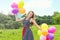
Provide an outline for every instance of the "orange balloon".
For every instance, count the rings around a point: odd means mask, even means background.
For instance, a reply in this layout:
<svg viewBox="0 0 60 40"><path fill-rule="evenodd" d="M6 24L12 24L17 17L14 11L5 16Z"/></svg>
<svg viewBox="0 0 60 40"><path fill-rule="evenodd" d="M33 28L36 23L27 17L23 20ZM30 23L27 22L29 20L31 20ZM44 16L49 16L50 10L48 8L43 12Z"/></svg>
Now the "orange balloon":
<svg viewBox="0 0 60 40"><path fill-rule="evenodd" d="M42 35L47 36L48 35L48 31L44 31L46 30L42 31Z"/></svg>
<svg viewBox="0 0 60 40"><path fill-rule="evenodd" d="M26 10L24 8L20 8L19 11L20 14L24 14Z"/></svg>

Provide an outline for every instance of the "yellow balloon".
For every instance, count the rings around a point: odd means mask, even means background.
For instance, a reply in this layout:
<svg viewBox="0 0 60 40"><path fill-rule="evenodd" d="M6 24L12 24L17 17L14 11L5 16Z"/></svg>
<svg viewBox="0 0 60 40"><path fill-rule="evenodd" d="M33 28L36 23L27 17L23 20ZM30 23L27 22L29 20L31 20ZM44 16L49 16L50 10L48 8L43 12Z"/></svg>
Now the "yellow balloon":
<svg viewBox="0 0 60 40"><path fill-rule="evenodd" d="M39 29L37 32L38 36L42 35L41 34L41 31Z"/></svg>
<svg viewBox="0 0 60 40"><path fill-rule="evenodd" d="M45 23L44 22L41 26L41 29L44 30L48 30L48 25Z"/></svg>
<svg viewBox="0 0 60 40"><path fill-rule="evenodd" d="M21 8L23 8L24 4L24 2L22 1L18 3L18 9Z"/></svg>

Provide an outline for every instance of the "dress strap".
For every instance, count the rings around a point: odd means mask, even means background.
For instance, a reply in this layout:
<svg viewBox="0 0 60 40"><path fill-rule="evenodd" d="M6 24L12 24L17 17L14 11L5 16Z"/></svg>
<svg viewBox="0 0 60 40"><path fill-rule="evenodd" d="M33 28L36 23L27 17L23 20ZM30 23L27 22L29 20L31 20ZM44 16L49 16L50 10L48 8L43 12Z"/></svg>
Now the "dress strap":
<svg viewBox="0 0 60 40"><path fill-rule="evenodd" d="M30 21L31 18L30 18L26 21ZM26 16L24 20L26 20L27 17Z"/></svg>

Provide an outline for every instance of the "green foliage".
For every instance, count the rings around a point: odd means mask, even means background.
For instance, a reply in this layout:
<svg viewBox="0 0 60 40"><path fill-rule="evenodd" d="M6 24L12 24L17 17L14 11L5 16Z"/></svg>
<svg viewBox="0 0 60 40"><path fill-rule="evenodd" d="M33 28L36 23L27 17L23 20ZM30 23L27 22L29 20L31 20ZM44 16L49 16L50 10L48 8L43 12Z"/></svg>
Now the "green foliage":
<svg viewBox="0 0 60 40"><path fill-rule="evenodd" d="M5 28L4 24L0 24L0 29L5 29Z"/></svg>
<svg viewBox="0 0 60 40"><path fill-rule="evenodd" d="M52 24L60 24L60 13L58 12L53 12L55 13L51 16L36 16L36 21L39 25L43 23Z"/></svg>
<svg viewBox="0 0 60 40"><path fill-rule="evenodd" d="M36 16L36 21L39 25L43 23L52 24L53 24L53 20L52 16L45 16L39 17L41 16Z"/></svg>
<svg viewBox="0 0 60 40"><path fill-rule="evenodd" d="M54 24L60 24L60 13L58 12L54 12L53 18L54 20Z"/></svg>
<svg viewBox="0 0 60 40"><path fill-rule="evenodd" d="M13 15L6 15L0 14L0 29L19 29L17 28L22 27L22 24L20 22L16 22L15 20L15 16Z"/></svg>
<svg viewBox="0 0 60 40"><path fill-rule="evenodd" d="M15 15L5 15L1 13L0 16L0 29L19 29L17 28L22 27L22 23L20 22L16 22L15 19ZM51 16L45 16L47 15L43 16L39 16L35 15L35 19L38 24L39 25L43 23L52 24L60 24L60 13L58 12L53 12L55 13ZM25 14L21 17L26 17L26 14ZM32 25L32 24L31 23L31 25Z"/></svg>

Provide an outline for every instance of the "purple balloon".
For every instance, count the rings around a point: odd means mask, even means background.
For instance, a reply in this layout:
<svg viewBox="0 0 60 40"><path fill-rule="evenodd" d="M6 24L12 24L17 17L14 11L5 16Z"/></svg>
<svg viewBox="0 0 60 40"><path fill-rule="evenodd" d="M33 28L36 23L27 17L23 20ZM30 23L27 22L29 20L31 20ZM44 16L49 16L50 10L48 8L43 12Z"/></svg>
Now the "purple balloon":
<svg viewBox="0 0 60 40"><path fill-rule="evenodd" d="M53 39L48 39L51 40L55 40Z"/></svg>
<svg viewBox="0 0 60 40"><path fill-rule="evenodd" d="M18 13L18 9L13 9L12 12L13 14L17 14Z"/></svg>
<svg viewBox="0 0 60 40"><path fill-rule="evenodd" d="M13 8L18 8L18 5L16 3L12 3L11 6Z"/></svg>
<svg viewBox="0 0 60 40"><path fill-rule="evenodd" d="M50 33L54 33L56 30L57 29L53 26L51 26L50 28L49 26L48 32Z"/></svg>
<svg viewBox="0 0 60 40"><path fill-rule="evenodd" d="M51 40L55 40L53 39L48 39Z"/></svg>
<svg viewBox="0 0 60 40"><path fill-rule="evenodd" d="M53 40L54 38L54 34L53 33L49 33L48 36L49 39Z"/></svg>

